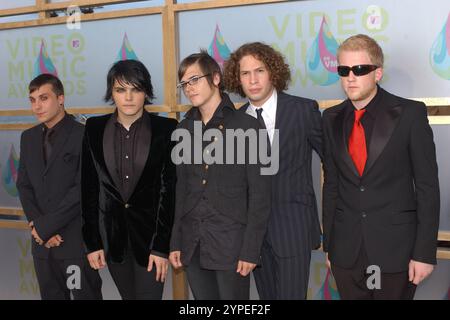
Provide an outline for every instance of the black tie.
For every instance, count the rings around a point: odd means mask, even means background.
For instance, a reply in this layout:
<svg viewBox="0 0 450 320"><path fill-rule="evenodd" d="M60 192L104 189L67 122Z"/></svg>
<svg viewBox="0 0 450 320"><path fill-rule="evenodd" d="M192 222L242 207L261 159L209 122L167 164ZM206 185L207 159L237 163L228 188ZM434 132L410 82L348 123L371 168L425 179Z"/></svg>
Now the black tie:
<svg viewBox="0 0 450 320"><path fill-rule="evenodd" d="M52 150L52 146L51 139L54 132L54 130L46 128L44 131L44 146L43 144L44 150L44 157L45 165L47 165L47 163L50 158Z"/></svg>
<svg viewBox="0 0 450 320"><path fill-rule="evenodd" d="M256 110L257 116L257 120L258 120L260 124L263 129L267 129L263 118L262 115L263 108L259 108L257 109Z"/></svg>
<svg viewBox="0 0 450 320"><path fill-rule="evenodd" d="M262 115L263 108L257 108L256 111L257 115L257 119L259 122L263 130L264 128L267 132L267 154L270 155L271 151L271 145L268 131L263 118Z"/></svg>

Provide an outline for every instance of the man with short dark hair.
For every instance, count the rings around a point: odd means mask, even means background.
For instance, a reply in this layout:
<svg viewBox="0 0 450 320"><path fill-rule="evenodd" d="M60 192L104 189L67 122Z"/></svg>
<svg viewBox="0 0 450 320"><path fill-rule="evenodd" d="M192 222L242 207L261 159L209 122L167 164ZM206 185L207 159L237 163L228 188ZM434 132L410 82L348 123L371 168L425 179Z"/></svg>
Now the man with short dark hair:
<svg viewBox="0 0 450 320"><path fill-rule="evenodd" d="M80 178L80 154L84 127L64 111L64 89L60 80L51 74L42 74L31 81L29 85L29 97L32 110L40 124L24 131L21 137L20 162L17 183L20 199L26 216L29 222L33 238L32 251L35 269L42 299L70 299L70 293L76 299L101 299L101 280L97 272L91 269L86 260L81 233Z"/></svg>

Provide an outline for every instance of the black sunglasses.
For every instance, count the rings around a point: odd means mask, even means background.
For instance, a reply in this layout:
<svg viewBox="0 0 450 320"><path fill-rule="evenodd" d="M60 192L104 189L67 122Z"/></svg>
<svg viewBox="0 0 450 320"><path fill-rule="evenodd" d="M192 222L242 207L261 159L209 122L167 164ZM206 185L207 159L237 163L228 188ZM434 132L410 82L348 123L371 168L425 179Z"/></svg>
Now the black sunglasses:
<svg viewBox="0 0 450 320"><path fill-rule="evenodd" d="M380 67L373 65L364 64L362 65L355 65L351 67L347 66L338 66L337 69L338 74L342 77L347 77L349 74L351 70L355 76L361 76L366 75Z"/></svg>

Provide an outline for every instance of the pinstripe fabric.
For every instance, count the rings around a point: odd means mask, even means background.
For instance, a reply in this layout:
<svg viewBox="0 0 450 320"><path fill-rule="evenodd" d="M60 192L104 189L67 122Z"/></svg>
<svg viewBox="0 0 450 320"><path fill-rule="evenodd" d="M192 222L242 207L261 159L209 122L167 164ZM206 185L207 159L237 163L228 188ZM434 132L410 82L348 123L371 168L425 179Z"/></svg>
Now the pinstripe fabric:
<svg viewBox="0 0 450 320"><path fill-rule="evenodd" d="M264 242L261 254L261 267L255 269L254 275L260 299L265 300L302 300L306 299L308 286L311 251L306 247L303 254L298 256L285 258L278 257L267 242Z"/></svg>
<svg viewBox="0 0 450 320"><path fill-rule="evenodd" d="M265 240L271 250L264 250L266 257L261 258L265 261L260 269L255 272L255 278L260 295L274 299L278 298L287 299L298 299L305 296L309 271L309 266L311 250L319 247L321 234L316 201L313 188L311 168L312 154L313 148L322 158L322 137L321 116L316 101L293 96L280 92L278 96L275 127L279 130L279 171L272 179L272 209ZM249 105L245 105L241 109L244 113Z"/></svg>

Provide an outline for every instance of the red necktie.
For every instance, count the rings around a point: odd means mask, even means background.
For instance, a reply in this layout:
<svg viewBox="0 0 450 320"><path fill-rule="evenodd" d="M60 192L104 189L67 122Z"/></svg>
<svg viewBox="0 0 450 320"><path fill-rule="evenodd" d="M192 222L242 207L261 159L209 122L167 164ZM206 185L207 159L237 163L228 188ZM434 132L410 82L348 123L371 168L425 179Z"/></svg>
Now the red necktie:
<svg viewBox="0 0 450 320"><path fill-rule="evenodd" d="M361 177L362 176L367 158L367 153L365 135L364 128L361 123L360 120L364 113L365 113L366 109L359 110L355 110L355 114L354 123L350 136L348 145L349 153Z"/></svg>

